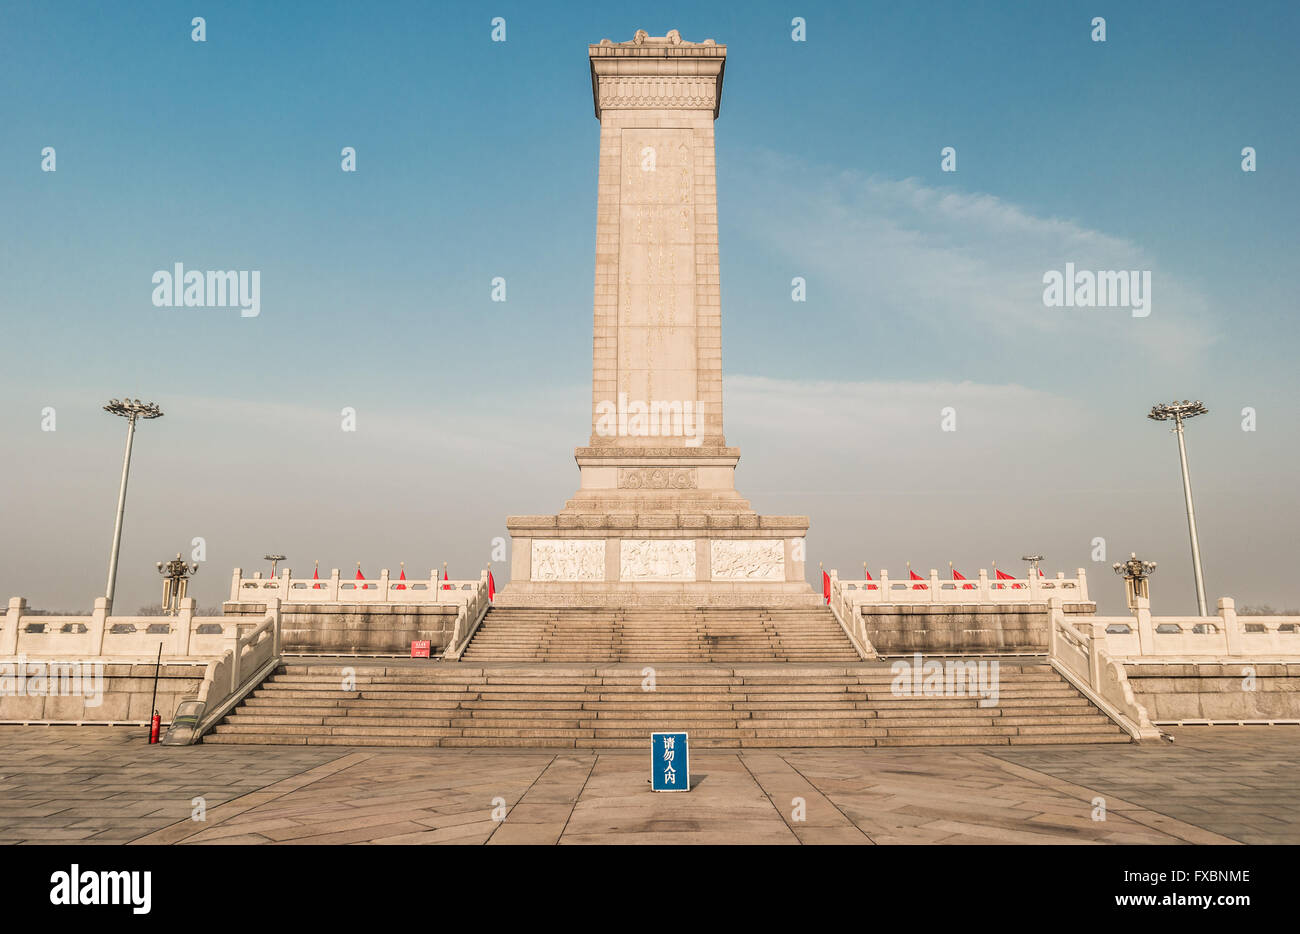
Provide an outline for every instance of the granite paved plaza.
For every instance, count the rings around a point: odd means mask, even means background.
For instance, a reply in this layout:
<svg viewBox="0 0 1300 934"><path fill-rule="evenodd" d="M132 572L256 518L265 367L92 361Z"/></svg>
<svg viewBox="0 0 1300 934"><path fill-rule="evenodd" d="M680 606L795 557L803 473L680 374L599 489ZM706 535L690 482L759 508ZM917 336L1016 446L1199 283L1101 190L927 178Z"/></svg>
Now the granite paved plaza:
<svg viewBox="0 0 1300 934"><path fill-rule="evenodd" d="M648 790L648 755L626 752L476 750L229 746L149 747L140 729L2 727L0 731L0 843L779 843L1300 843L1300 727L1182 728L1174 744L1060 747L975 747L844 750L694 750L691 794L655 794ZM1105 799L1106 820L1093 820L1097 797ZM199 796L207 809L202 821L190 819Z"/></svg>

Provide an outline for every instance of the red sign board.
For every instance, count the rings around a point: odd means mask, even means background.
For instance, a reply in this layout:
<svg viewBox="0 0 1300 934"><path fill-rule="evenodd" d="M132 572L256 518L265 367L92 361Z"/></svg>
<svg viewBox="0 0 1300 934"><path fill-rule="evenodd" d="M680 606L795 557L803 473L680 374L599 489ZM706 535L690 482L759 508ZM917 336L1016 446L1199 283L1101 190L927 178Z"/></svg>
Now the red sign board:
<svg viewBox="0 0 1300 934"><path fill-rule="evenodd" d="M429 640L417 640L411 642L411 658L431 658L431 644Z"/></svg>

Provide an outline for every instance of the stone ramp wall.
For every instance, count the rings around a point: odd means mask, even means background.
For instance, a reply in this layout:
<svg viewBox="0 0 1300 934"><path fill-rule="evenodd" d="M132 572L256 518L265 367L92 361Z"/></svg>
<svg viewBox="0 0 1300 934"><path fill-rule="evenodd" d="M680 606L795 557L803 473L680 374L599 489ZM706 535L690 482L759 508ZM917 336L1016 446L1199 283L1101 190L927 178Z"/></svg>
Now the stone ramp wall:
<svg viewBox="0 0 1300 934"><path fill-rule="evenodd" d="M1210 662L1160 663L1148 662L1125 662L1125 670L1137 698L1153 721L1164 722L1207 720L1239 721L1300 720L1300 662L1279 663L1239 661L1230 663ZM1253 689L1247 689L1249 669L1254 671Z"/></svg>
<svg viewBox="0 0 1300 934"><path fill-rule="evenodd" d="M872 647L882 655L921 653L981 654L990 653L1043 653L1047 651L1049 614L1046 604L950 605L917 604L913 605L862 606L862 615Z"/></svg>
<svg viewBox="0 0 1300 934"><path fill-rule="evenodd" d="M409 655L411 641L428 640L435 654L445 649L452 635L460 604L301 604L287 603L282 605L284 653L382 655ZM225 616L263 617L266 612L264 604L228 602L224 604Z"/></svg>
<svg viewBox="0 0 1300 934"><path fill-rule="evenodd" d="M39 688L47 693L35 696L7 692L0 696L0 722L44 722L64 724L89 723L145 723L151 718L150 700L153 694L155 665L146 663L107 662L102 663L101 702L93 707L85 693L90 691L90 682L83 682L80 694L51 694L48 684ZM190 663L165 663L160 666L155 706L162 716L163 725L169 723L180 701L196 697L207 668L207 662ZM37 663L49 664L49 659L27 658L27 685ZM55 659L56 664L83 664L79 659ZM15 665L13 657L0 660L0 665ZM3 673L12 676L7 668Z"/></svg>

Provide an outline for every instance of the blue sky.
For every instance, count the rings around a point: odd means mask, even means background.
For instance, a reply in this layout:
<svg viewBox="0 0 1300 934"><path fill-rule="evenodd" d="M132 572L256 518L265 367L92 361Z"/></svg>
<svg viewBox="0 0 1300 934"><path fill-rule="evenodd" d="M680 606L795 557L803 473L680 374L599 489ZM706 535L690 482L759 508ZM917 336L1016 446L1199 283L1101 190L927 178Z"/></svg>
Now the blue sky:
<svg viewBox="0 0 1300 934"><path fill-rule="evenodd" d="M0 589L46 606L81 608L102 588L123 429L97 406L126 392L161 402L168 416L140 430L118 592L128 608L155 598L152 564L204 536L209 554L197 591L207 603L221 598L232 567L282 549L294 568L441 564L467 574L482 566L507 514L556 511L577 485L571 454L588 430L597 123L592 111L585 44L645 30L727 43L728 64L717 131L728 440L743 450L738 485L760 511L811 515L810 558L844 569L1008 565L1037 549L1053 570L1088 566L1104 609L1120 608L1108 563L1136 550L1161 562L1156 612L1193 609L1174 440L1142 416L1153 401L1199 396L1212 410L1188 431L1210 595L1297 607L1295 517L1297 305L1292 277L1300 190L1295 161L1300 9L1294 3L1004 4L493 4L8 4L0 6L0 250L4 470ZM1042 307L1042 273L1070 261L1084 268L1152 269L1153 313ZM261 270L262 314L153 307L151 275L179 261L193 268ZM959 431L939 434L939 408L957 407ZM337 430L342 406L358 409L358 433ZM808 279L808 302L790 302L791 277ZM1260 171L1241 172L1241 147L1256 147ZM356 147L358 172L339 171L341 147ZM941 147L957 148L958 172L940 172ZM206 17L207 42L190 41L190 16ZM491 17L507 18L507 42L490 42ZM507 279L508 302L490 302L492 277ZM1089 41L1095 15L1107 17L1107 42ZM56 147L57 173L39 171L44 146ZM792 17L807 19L807 42L790 41ZM39 430L44 406L56 407L58 431ZM1091 563L1091 540L1107 539L1107 562ZM1244 406L1257 409L1258 431L1240 430Z"/></svg>

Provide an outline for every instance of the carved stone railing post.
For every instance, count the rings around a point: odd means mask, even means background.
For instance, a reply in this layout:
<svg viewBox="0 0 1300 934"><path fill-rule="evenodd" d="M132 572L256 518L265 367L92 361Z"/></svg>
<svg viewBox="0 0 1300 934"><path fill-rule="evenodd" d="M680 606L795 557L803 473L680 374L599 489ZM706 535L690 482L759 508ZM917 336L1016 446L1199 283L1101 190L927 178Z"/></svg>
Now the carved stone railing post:
<svg viewBox="0 0 1300 934"><path fill-rule="evenodd" d="M0 655L12 655L17 654L17 647L22 617L26 608L26 599L21 597L13 597L9 600L7 613L2 622L2 628L0 628Z"/></svg>
<svg viewBox="0 0 1300 934"><path fill-rule="evenodd" d="M196 606L196 598L186 597L181 600L177 620L179 636L180 655L188 657L190 653L191 639L193 632L193 622Z"/></svg>
<svg viewBox="0 0 1300 934"><path fill-rule="evenodd" d="M280 658L282 647L282 631L283 613L281 601L277 598L273 598L268 602L267 609L268 615L273 621L273 633L272 658Z"/></svg>
<svg viewBox="0 0 1300 934"><path fill-rule="evenodd" d="M108 625L107 621L112 608L112 602L106 597L95 598L89 630L89 645L92 653L97 656L102 654L105 635Z"/></svg>
<svg viewBox="0 0 1300 934"><path fill-rule="evenodd" d="M1225 636L1227 652L1229 656L1245 655L1242 637L1244 633L1235 608L1235 599L1228 597L1221 597L1217 602L1218 613Z"/></svg>
<svg viewBox="0 0 1300 934"><path fill-rule="evenodd" d="M1136 621L1136 627L1138 631L1139 643L1142 654L1146 655L1155 654L1155 632L1150 611L1150 605L1149 598L1139 596L1133 598L1134 604L1133 611Z"/></svg>

